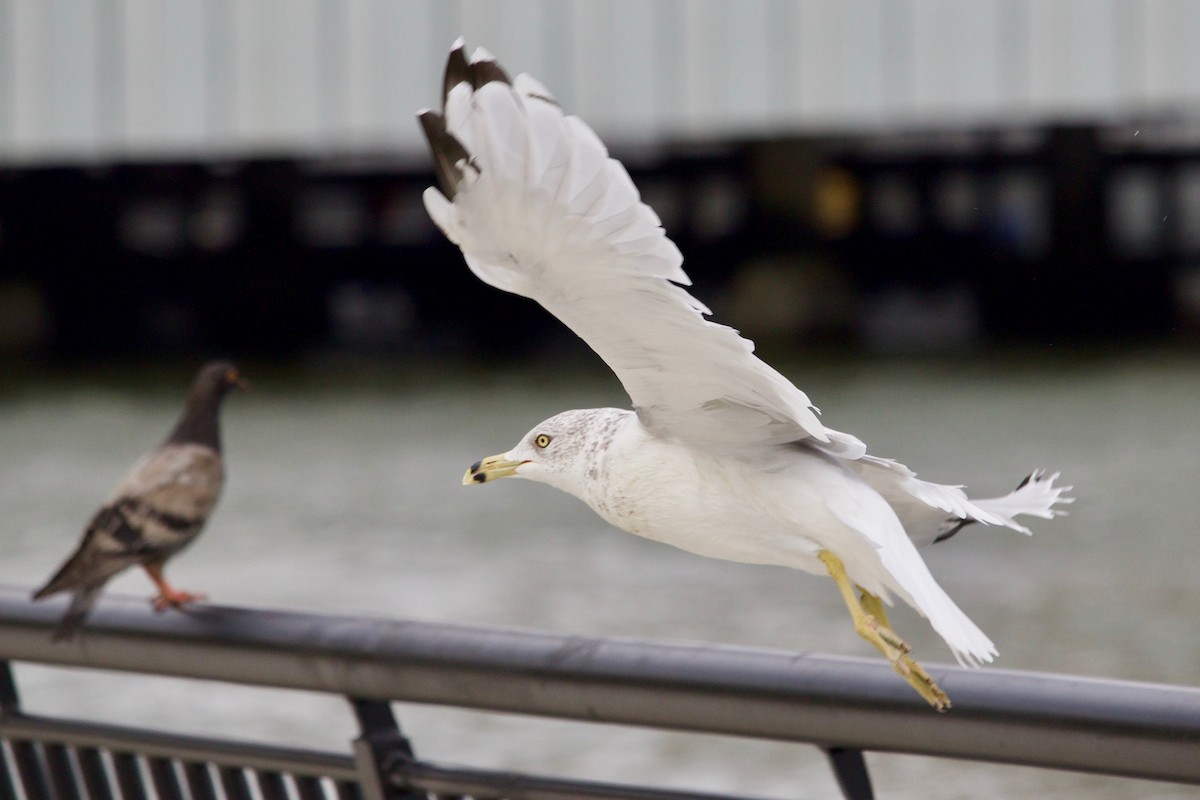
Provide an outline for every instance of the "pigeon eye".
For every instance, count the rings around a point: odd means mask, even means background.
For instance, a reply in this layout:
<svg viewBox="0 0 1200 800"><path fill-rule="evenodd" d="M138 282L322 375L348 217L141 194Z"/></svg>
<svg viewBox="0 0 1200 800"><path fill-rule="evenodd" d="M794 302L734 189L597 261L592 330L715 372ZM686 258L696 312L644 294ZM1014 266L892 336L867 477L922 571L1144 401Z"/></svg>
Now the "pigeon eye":
<svg viewBox="0 0 1200 800"><path fill-rule="evenodd" d="M547 447L550 443L553 438L548 435L544 434L540 434L535 438L535 443L538 448L543 448Z"/></svg>

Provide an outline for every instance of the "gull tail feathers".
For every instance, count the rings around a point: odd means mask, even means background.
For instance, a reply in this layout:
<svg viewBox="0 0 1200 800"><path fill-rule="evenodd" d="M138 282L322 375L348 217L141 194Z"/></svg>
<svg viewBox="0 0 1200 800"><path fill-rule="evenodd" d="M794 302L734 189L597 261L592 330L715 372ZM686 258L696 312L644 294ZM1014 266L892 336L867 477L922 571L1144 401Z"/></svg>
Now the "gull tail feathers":
<svg viewBox="0 0 1200 800"><path fill-rule="evenodd" d="M939 585L904 530L899 519L892 509L875 494L864 489L837 499L826 499L827 508L838 520L862 534L864 543L870 543L869 553L852 549L839 552L853 579L858 585L887 601L885 586L925 617L950 648L960 665L976 667L993 660L998 652L993 642L957 605Z"/></svg>
<svg viewBox="0 0 1200 800"><path fill-rule="evenodd" d="M1064 493L1071 491L1073 486L1057 486L1053 483L1060 477L1059 471L1047 476L1045 470L1033 470L1018 486L1014 491L999 497L975 500L974 504L988 513L1004 519L1009 527L1014 527L1013 518L1021 514L1047 519L1066 515L1068 511L1054 507L1058 504L1074 503L1074 498L1065 496Z"/></svg>
<svg viewBox="0 0 1200 800"><path fill-rule="evenodd" d="M1049 519L1067 512L1054 506L1073 502L1073 498L1063 496L1073 487L1054 485L1060 473L1048 475L1042 470L1036 470L1024 479L1015 491L1003 496L976 500L968 497L962 486L938 484L919 479L913 471L897 461L864 454L846 463L888 501L899 517L911 539L920 547L950 538L965 526L974 523L1006 527L1028 535L1031 530L1015 518L1021 514Z"/></svg>
<svg viewBox="0 0 1200 800"><path fill-rule="evenodd" d="M999 497L972 500L967 499L966 516L958 515L943 519L931 543L937 543L949 539L970 523L979 522L988 525L999 525L1031 536L1033 531L1015 519L1021 514L1046 519L1067 515L1067 511L1055 506L1073 503L1075 499L1064 494L1074 488L1053 483L1061 476L1058 472L1048 475L1042 470L1033 470L1018 486L1014 491ZM920 532L909 531L916 539Z"/></svg>

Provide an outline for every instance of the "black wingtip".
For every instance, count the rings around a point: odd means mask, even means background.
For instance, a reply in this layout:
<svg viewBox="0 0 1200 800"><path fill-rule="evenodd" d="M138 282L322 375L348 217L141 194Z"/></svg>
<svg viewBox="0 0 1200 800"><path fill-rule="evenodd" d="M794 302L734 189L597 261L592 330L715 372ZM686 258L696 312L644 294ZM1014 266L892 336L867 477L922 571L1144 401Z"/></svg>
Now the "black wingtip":
<svg viewBox="0 0 1200 800"><path fill-rule="evenodd" d="M1014 491L1018 491L1028 485L1032 480L1040 479L1039 470L1035 470L1025 477L1018 485Z"/></svg>
<svg viewBox="0 0 1200 800"><path fill-rule="evenodd" d="M444 115L430 110L425 110L418 114L422 128L428 142L435 165L439 187L448 199L453 200L457 192L457 187L463 176L461 164L472 163L470 154L457 138L447 132ZM450 91L460 83L468 83L474 90L495 81L511 84L511 80L505 71L494 59L487 58L470 62L466 54L464 41L460 38L455 42L448 56L443 83L443 114Z"/></svg>
<svg viewBox="0 0 1200 800"><path fill-rule="evenodd" d="M938 536L933 540L932 544L940 543L951 538L961 531L966 526L976 521L969 519L963 519L957 521L953 528Z"/></svg>
<svg viewBox="0 0 1200 800"><path fill-rule="evenodd" d="M447 98L452 88L462 82L471 80L471 69L465 54L465 45L460 37L450 52L444 75L442 100L444 109Z"/></svg>
<svg viewBox="0 0 1200 800"><path fill-rule="evenodd" d="M491 82L500 82L511 85L511 80L504 69L494 60L489 59L475 62L471 67L471 79L473 87L477 89Z"/></svg>
<svg viewBox="0 0 1200 800"><path fill-rule="evenodd" d="M470 160L470 155L458 140L446 130L444 117L432 111L424 111L418 115L424 133L428 142L435 167L439 188L448 199L453 200L457 191L457 187L463 176L460 164Z"/></svg>
<svg viewBox="0 0 1200 800"><path fill-rule="evenodd" d="M505 70L493 59L482 59L472 62L467 59L464 42L461 38L456 41L449 54L443 80L443 109L450 91L460 83L467 82L475 89L495 81L511 84L511 80Z"/></svg>

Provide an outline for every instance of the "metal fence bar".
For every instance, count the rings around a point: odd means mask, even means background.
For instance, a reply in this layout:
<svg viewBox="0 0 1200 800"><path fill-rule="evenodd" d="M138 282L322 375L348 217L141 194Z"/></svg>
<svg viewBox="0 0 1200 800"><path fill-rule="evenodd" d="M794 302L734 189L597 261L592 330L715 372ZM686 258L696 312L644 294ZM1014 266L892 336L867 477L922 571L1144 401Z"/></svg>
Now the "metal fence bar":
<svg viewBox="0 0 1200 800"><path fill-rule="evenodd" d="M122 800L147 800L144 784L137 757L134 753L126 752L113 752L113 762L117 783Z"/></svg>
<svg viewBox="0 0 1200 800"><path fill-rule="evenodd" d="M10 743L15 759L20 782L25 795L28 800L52 800L45 772L42 767L36 746L32 742L16 740Z"/></svg>
<svg viewBox="0 0 1200 800"><path fill-rule="evenodd" d="M515 797L549 800L748 800L744 795L733 796L708 793L654 789L596 782L589 782L515 774L496 771L444 767L424 762L414 762L396 769L392 778L400 785L419 792L423 799L428 792L440 798L463 795L475 798L487 797L508 798Z"/></svg>
<svg viewBox="0 0 1200 800"><path fill-rule="evenodd" d="M15 782L19 774L19 766L16 753L11 742L8 748L3 747L3 742L0 742L0 769L3 773L0 777L0 800L19 800ZM19 697L10 664L5 660L0 660L0 719L19 712Z"/></svg>
<svg viewBox="0 0 1200 800"><path fill-rule="evenodd" d="M336 781L335 786L337 800L364 800L363 792L359 783L347 781Z"/></svg>
<svg viewBox="0 0 1200 800"><path fill-rule="evenodd" d="M15 766L10 759L7 751L0 742L0 800L18 800L16 789L12 779L16 776L16 771Z"/></svg>
<svg viewBox="0 0 1200 800"><path fill-rule="evenodd" d="M48 635L62 609L54 604L30 604L26 590L0 589L0 658L211 679L255 685L314 690L373 700L401 700L553 717L814 743L825 748L904 752L1200 783L1200 689L995 670L969 670L927 664L930 673L955 701L947 714L934 713L881 661L732 647L708 647L557 635L502 629L201 606L182 614L154 615L141 600L105 599L78 641L52 645Z"/></svg>
<svg viewBox="0 0 1200 800"><path fill-rule="evenodd" d="M69 753L64 745L56 743L44 743L43 750L48 774L54 796L58 800L82 800L71 763Z"/></svg>
<svg viewBox="0 0 1200 800"><path fill-rule="evenodd" d="M256 775L258 787L264 800L289 800L286 784L282 774L276 771L258 771Z"/></svg>
<svg viewBox="0 0 1200 800"><path fill-rule="evenodd" d="M158 800L185 800L181 785L172 759L159 757L148 759L148 765L154 789Z"/></svg>
<svg viewBox="0 0 1200 800"><path fill-rule="evenodd" d="M192 800L218 800L218 794L209 765L201 762L189 761L184 763L184 774Z"/></svg>
<svg viewBox="0 0 1200 800"><path fill-rule="evenodd" d="M224 796L232 800L253 798L252 776L264 800L289 800L285 774L292 777L302 800L321 800L325 797L317 773L334 779L339 799L361 800L362 794L348 777L355 774L348 757L301 750L282 752L267 746L226 742L35 717L0 722L0 737L10 738L15 734L30 736L24 743L34 753L66 752L67 745L49 742L102 741L125 749L113 756L122 797L147 797L147 780L159 800L184 797L175 760L154 753L173 751L193 756L206 751L218 761ZM371 770L378 770L383 783L380 796L395 800L435 797L512 797L563 800L588 798L607 800L745 800L724 795L649 789L633 786L541 777L512 773L441 766L414 760L398 728L388 730L381 725L391 716L386 703L363 704L363 716L375 724ZM191 761L183 768L194 800L217 797L209 764ZM106 783L98 751L90 746L83 749L92 754L99 782ZM152 747L152 755L138 749L142 744ZM236 762L259 765L251 771ZM43 776L47 771L38 766L36 773ZM54 761L47 755L47 766Z"/></svg>
<svg viewBox="0 0 1200 800"><path fill-rule="evenodd" d="M494 771L445 767L417 760L407 739L402 734L389 705L378 701L353 700L352 704L360 724L361 735L355 746L359 753L369 750L370 758L360 758L360 769L364 774L373 773L379 780L376 793L391 800L424 800L430 795L440 798L467 796L474 798L533 798L537 800L576 800L584 797L599 800L745 800L745 798L712 794L648 789L634 786L541 777Z"/></svg>
<svg viewBox="0 0 1200 800"><path fill-rule="evenodd" d="M96 748L86 747L76 749L85 789L90 800L114 800L101 754Z"/></svg>
<svg viewBox="0 0 1200 800"><path fill-rule="evenodd" d="M325 800L325 794L319 780L309 777L301 776L294 779L298 795L301 800Z"/></svg>
<svg viewBox="0 0 1200 800"><path fill-rule="evenodd" d="M223 767L219 770L225 795L230 800L253 800L248 779L245 770L239 767Z"/></svg>
<svg viewBox="0 0 1200 800"><path fill-rule="evenodd" d="M32 747L34 742L57 742L77 747L111 750L123 798L144 797L143 779L138 762L139 754L152 762L173 759L193 763L200 772L195 773L197 780L206 779L207 765L212 764L224 769L286 772L291 774L346 781L358 781L358 774L349 756L244 742L209 739L115 726L22 715L0 719L0 738Z"/></svg>

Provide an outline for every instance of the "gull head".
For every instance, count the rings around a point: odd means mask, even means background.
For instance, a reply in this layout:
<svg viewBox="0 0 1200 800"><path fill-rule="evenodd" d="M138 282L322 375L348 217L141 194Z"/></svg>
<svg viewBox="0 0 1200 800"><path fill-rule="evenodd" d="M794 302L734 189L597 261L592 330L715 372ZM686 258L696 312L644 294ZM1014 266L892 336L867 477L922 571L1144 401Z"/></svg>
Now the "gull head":
<svg viewBox="0 0 1200 800"><path fill-rule="evenodd" d="M548 484L582 498L588 482L596 477L598 463L606 454L622 422L633 417L632 412L606 408L565 411L534 426L510 451L482 459L468 469L463 479L464 485L479 484L506 477L518 477Z"/></svg>

